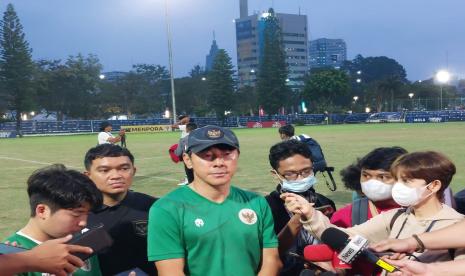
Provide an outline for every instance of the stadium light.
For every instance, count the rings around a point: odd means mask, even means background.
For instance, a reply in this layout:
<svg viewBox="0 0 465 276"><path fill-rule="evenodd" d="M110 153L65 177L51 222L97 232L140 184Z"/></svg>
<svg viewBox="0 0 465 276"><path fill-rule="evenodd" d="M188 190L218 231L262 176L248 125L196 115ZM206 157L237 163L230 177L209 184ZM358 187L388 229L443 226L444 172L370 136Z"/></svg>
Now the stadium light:
<svg viewBox="0 0 465 276"><path fill-rule="evenodd" d="M357 101L359 97L357 96L354 96L353 98L355 104L356 102Z"/></svg>
<svg viewBox="0 0 465 276"><path fill-rule="evenodd" d="M105 79L105 75L104 74L100 74L99 77L100 81L101 80Z"/></svg>
<svg viewBox="0 0 465 276"><path fill-rule="evenodd" d="M444 70L441 70L436 73L436 79L440 84L440 110L444 109L443 108L443 85L449 81L450 79L450 75L448 71Z"/></svg>
<svg viewBox="0 0 465 276"><path fill-rule="evenodd" d="M176 121L176 111L175 94L173 70L173 59L171 42L171 32L169 23L168 8L168 0L165 0L165 18L167 34L168 46L168 54L170 71L171 91L172 99L173 119L173 125Z"/></svg>
<svg viewBox="0 0 465 276"><path fill-rule="evenodd" d="M365 110L366 113L370 113L371 110L370 107L366 107Z"/></svg>
<svg viewBox="0 0 465 276"><path fill-rule="evenodd" d="M357 78L356 81L357 83L361 83L361 79L359 78Z"/></svg>
<svg viewBox="0 0 465 276"><path fill-rule="evenodd" d="M356 75L361 75L362 71L360 70L359 69L356 73L358 74Z"/></svg>
<svg viewBox="0 0 465 276"><path fill-rule="evenodd" d="M414 93L409 93L408 95L411 100L411 105L412 111L414 109L414 105L413 100Z"/></svg>
<svg viewBox="0 0 465 276"><path fill-rule="evenodd" d="M206 81L206 77L202 77L201 79L202 81Z"/></svg>

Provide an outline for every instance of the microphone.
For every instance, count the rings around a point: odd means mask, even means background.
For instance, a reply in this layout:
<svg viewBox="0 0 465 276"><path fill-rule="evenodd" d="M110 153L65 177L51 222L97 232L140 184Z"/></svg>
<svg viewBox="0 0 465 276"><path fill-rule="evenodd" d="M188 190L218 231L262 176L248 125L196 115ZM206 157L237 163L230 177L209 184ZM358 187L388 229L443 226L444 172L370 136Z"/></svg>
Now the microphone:
<svg viewBox="0 0 465 276"><path fill-rule="evenodd" d="M326 244L318 244L316 245L309 245L304 248L304 260L311 262L326 262L330 261L332 265L335 269L351 269L352 267L351 265L340 260L337 253Z"/></svg>
<svg viewBox="0 0 465 276"><path fill-rule="evenodd" d="M348 234L336 228L328 228L322 233L321 238L322 241L333 249L339 252L338 258L344 262L349 264L359 257L363 257L368 262L389 272L399 271L397 268L386 262L381 259L377 256L371 251L367 249L368 245L368 240L358 235L357 235L350 240Z"/></svg>

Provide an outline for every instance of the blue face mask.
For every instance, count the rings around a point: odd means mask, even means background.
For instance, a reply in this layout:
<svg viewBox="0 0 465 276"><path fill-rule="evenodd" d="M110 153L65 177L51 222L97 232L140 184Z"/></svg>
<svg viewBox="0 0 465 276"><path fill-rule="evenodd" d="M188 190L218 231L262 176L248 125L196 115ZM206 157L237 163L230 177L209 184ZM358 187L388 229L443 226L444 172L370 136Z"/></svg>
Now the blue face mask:
<svg viewBox="0 0 465 276"><path fill-rule="evenodd" d="M282 190L291 192L302 193L307 191L317 183L317 181L316 177L312 174L305 178L298 180L294 180L290 181L285 179L282 180Z"/></svg>

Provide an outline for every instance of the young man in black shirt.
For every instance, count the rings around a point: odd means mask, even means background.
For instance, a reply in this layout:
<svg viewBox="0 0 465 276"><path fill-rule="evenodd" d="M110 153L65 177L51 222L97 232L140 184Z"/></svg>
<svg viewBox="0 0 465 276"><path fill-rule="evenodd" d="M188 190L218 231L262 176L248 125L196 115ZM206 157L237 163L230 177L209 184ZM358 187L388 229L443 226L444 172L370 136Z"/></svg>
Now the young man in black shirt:
<svg viewBox="0 0 465 276"><path fill-rule="evenodd" d="M294 215L287 211L284 205L284 201L280 198L281 192L290 192L298 194L306 198L311 202L315 203L316 208L323 208L323 212L329 216L334 212L335 208L334 202L328 198L320 194L316 193L313 187L317 183L313 170L313 165L311 153L309 148L306 143L291 139L276 144L270 148L269 157L269 161L272 168L271 173L277 179L279 183L275 191L265 197L272 211L275 232L278 236L279 244L279 251L283 266L280 276L288 276L299 275L304 268L304 264L301 259L292 255L294 253L303 256L303 250L305 246L315 243L315 238L307 233L302 227L300 220L300 215Z"/></svg>
<svg viewBox="0 0 465 276"><path fill-rule="evenodd" d="M147 261L147 229L148 211L157 198L130 190L136 170L134 166L134 158L128 149L112 144L104 144L90 149L85 156L84 164L86 169L85 173L96 185L103 195L103 206L89 215L88 225L91 226L102 223L115 242L108 250L98 256L103 275L111 275L138 268L151 276L156 274L155 266Z"/></svg>

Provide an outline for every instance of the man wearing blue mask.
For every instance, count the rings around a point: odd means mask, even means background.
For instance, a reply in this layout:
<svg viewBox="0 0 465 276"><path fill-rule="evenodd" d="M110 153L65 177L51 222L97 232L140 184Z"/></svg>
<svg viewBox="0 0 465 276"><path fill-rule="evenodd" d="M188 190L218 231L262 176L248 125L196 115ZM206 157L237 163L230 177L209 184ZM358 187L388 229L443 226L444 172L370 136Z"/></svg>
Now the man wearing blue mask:
<svg viewBox="0 0 465 276"><path fill-rule="evenodd" d="M275 233L278 235L280 256L283 263L283 268L279 276L299 275L300 271L304 269L304 264L302 260L295 257L293 253L303 256L303 248L307 245L315 243L315 239L304 230L300 221L300 215L294 215L286 210L284 205L284 201L280 198L280 194L284 192L290 192L298 194L304 197L310 202L315 203L315 208L319 208L329 216L334 212L335 208L334 202L322 195L315 192L314 186L317 182L313 170L313 165L311 152L307 144L299 141L291 139L276 144L270 148L269 157L269 161L272 168L271 173L274 178L279 182L275 191L266 196L267 201L271 209L273 216Z"/></svg>

